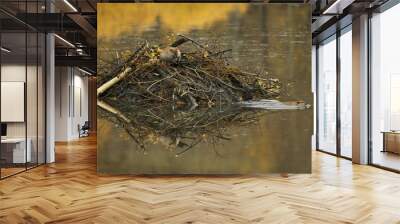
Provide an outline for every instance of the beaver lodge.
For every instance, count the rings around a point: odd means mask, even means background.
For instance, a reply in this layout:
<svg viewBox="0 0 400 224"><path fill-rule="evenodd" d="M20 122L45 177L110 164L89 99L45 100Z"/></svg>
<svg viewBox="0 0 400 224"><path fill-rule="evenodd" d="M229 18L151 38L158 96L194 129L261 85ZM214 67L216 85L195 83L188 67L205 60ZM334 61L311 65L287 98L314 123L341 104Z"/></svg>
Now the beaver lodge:
<svg viewBox="0 0 400 224"><path fill-rule="evenodd" d="M276 109L300 109L304 107L303 103L294 103L283 104L275 100L280 97L282 90L282 85L280 81L271 77L267 73L259 74L244 71L230 64L229 59L230 49L220 50L210 49L204 45L192 39L179 34L177 40L168 46L151 45L146 41L133 52L126 56L123 64L115 61L100 65L98 81L98 96L99 116L112 121L117 127L123 127L136 143L139 148L146 152L147 145L157 143L165 144L169 149L177 149L176 153L177 157L204 140L213 144L221 140L226 141L230 140L228 128L237 125L246 125L257 122L257 118L263 111L253 108Z"/></svg>

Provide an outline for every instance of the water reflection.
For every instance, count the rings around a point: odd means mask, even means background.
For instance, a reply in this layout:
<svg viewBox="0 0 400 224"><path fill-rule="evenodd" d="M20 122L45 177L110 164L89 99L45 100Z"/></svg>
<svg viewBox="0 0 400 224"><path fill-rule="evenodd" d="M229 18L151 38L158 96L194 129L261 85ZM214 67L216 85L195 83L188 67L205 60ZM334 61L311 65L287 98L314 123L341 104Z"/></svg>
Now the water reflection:
<svg viewBox="0 0 400 224"><path fill-rule="evenodd" d="M114 39L119 39L124 35L129 35L133 30L136 34L146 31L158 32L160 27L167 29L175 33L184 33L189 32L194 29L203 29L218 21L225 21L233 13L245 13L249 5L241 4L211 4L203 3L177 4L165 3L161 6L158 4L119 4L113 3L111 4L99 4L98 10L99 16L98 37L110 41Z"/></svg>
<svg viewBox="0 0 400 224"><path fill-rule="evenodd" d="M129 106L121 105L114 101L108 103L115 108L122 109L125 117L130 121L128 125L116 116L112 114L100 110L100 117L105 118L114 123L115 126L124 128L128 134L136 144L136 149L148 153L153 145L159 144L163 145L166 149L171 150L177 156L181 155L193 148L202 142L208 142L215 149L221 141L230 141L232 137L230 131L232 127L243 126L247 126L258 122L258 117L263 112L244 108L237 105L227 105L209 108L200 108L193 110L176 110L172 107L168 106L153 106L153 108L145 108L133 105Z"/></svg>
<svg viewBox="0 0 400 224"><path fill-rule="evenodd" d="M136 120L140 117L153 117L149 123L134 126L136 130L127 130L124 125L112 120L104 111L99 110L98 168L100 172L111 173L129 173L176 174L199 173L205 174L287 172L310 172L312 117L312 110L263 112L234 107L203 109L177 112L168 108L138 108L133 105L126 105L125 111L133 111L129 117ZM214 12L221 7L195 5L196 12L190 11L187 7L192 7L183 3L177 10L173 4L161 8L155 4L149 4L144 8L134 4L126 7L127 11L117 22L121 23L122 31L115 31L110 24L99 23L99 59L104 60L115 57L125 50L135 49L143 40L147 40L152 44L158 43L165 44L170 43L178 29L202 43L208 43L212 48L232 49L230 62L244 70L257 73L268 74L278 78L284 82L285 93L280 100L287 101L303 101L307 104L312 104L310 73L310 53L309 10L307 5L266 5L224 4L225 8L220 15L213 17ZM107 21L117 10L101 6L99 12L99 21ZM212 125L196 129L189 120L196 121L200 120L211 121ZM185 14L192 16L195 20L204 19L197 23L181 21ZM161 122L161 126L154 128L154 120L160 118L166 122ZM140 141L132 141L132 135L136 136ZM108 101L114 106L121 108L117 103Z"/></svg>

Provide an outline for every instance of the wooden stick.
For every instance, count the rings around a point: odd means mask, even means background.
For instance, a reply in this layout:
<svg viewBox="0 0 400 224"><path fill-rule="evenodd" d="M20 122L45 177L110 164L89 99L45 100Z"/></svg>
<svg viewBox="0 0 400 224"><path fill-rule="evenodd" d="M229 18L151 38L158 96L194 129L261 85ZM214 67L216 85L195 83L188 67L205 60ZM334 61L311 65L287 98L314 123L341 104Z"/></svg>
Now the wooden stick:
<svg viewBox="0 0 400 224"><path fill-rule="evenodd" d="M129 118L128 118L121 112L117 109L111 106L105 102L100 100L98 100L97 103L98 106L103 109L115 115L126 122L129 123L131 122Z"/></svg>
<svg viewBox="0 0 400 224"><path fill-rule="evenodd" d="M187 38L183 37L177 40L169 46L173 47L177 47L187 42L188 41L189 41Z"/></svg>
<svg viewBox="0 0 400 224"><path fill-rule="evenodd" d="M213 54L213 52L212 52L206 47L194 40L181 34L176 35L186 39L199 47L207 51L209 54Z"/></svg>
<svg viewBox="0 0 400 224"><path fill-rule="evenodd" d="M228 50L223 50L210 55L211 56L216 56L220 54L224 54L224 53L232 51L232 49L226 49Z"/></svg>
<svg viewBox="0 0 400 224"><path fill-rule="evenodd" d="M97 89L97 96L99 96L110 88L117 83L126 77L132 69L131 67L128 67L123 70L125 71L123 71L110 80L105 83Z"/></svg>

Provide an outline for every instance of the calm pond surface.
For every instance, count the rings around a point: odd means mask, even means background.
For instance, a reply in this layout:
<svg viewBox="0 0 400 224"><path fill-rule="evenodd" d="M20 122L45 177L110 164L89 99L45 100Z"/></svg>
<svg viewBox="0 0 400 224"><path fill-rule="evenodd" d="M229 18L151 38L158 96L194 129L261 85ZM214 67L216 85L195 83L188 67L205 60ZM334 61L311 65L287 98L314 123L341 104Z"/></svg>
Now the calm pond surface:
<svg viewBox="0 0 400 224"><path fill-rule="evenodd" d="M208 43L211 48L232 49L230 63L245 71L266 74L280 80L283 84L284 94L280 97L279 101L302 101L312 106L311 79L311 39L309 15L310 11L307 5L263 4L178 4L133 4L100 4L98 19L98 58L102 61L128 50L135 50L145 39L152 44L166 44L171 42L175 34L181 33L201 43ZM102 173L125 174L255 174L279 172L302 173L311 171L311 138L313 126L312 107L301 110L285 110L267 111L257 114L257 121L245 125L235 123L222 128L228 139L220 139L217 143L206 138L183 153L167 146L171 144L161 140L151 141L143 151L129 136L124 128L103 117L104 112L99 109L98 124L98 171Z"/></svg>

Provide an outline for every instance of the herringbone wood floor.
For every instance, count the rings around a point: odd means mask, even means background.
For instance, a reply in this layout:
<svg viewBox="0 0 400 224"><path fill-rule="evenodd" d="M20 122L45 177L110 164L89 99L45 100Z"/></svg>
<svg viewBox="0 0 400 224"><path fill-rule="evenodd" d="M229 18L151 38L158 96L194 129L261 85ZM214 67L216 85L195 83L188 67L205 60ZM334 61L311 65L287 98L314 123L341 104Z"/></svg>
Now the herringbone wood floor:
<svg viewBox="0 0 400 224"><path fill-rule="evenodd" d="M381 170L373 167L353 165L348 161L317 152L313 153L313 175L291 175L287 179L278 175L211 177L202 176L170 177L100 176L96 174L96 140L93 136L78 142L57 145L57 163L40 167L22 174L0 181L0 223L165 223L321 223L400 223L400 175Z"/></svg>

